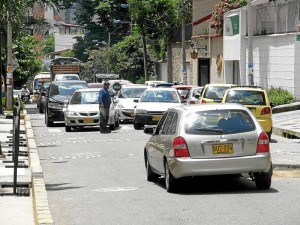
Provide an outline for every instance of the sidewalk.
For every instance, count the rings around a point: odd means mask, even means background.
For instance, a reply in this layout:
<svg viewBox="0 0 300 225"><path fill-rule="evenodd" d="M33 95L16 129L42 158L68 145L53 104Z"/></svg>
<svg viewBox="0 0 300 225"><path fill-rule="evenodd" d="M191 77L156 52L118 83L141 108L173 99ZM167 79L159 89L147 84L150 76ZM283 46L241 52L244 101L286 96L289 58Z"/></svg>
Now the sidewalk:
<svg viewBox="0 0 300 225"><path fill-rule="evenodd" d="M33 204L32 193L29 197L2 196L0 196L0 210L1 214L0 219L0 224L15 225L33 225L34 223ZM0 159L0 195L3 193L12 193L12 188L2 188L2 185L8 184L12 183L13 179L13 168L5 168L5 165L9 165L3 163L3 160L7 160L10 161L12 157L8 156L8 151L12 149L6 144L8 140L7 136L11 136L10 131L12 128L12 119L5 119L2 117L0 117L0 138L2 149L3 154L6 155L6 159ZM31 174L29 168L23 169L21 167L18 171L18 182L22 182L31 183ZM26 165L28 165L28 157L20 157L19 160L24 160ZM24 130L24 122L22 119L21 124L21 130ZM21 146L20 151L27 149Z"/></svg>
<svg viewBox="0 0 300 225"><path fill-rule="evenodd" d="M281 136L289 138L300 138L300 110L296 110L296 111L285 112L273 114L273 133L278 135Z"/></svg>

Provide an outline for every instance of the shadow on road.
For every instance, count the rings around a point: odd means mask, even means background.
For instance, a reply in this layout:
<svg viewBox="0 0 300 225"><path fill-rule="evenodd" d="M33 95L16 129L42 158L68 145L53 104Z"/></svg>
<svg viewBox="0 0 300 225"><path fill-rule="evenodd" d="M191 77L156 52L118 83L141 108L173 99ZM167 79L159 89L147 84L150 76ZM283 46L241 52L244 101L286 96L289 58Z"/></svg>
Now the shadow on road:
<svg viewBox="0 0 300 225"><path fill-rule="evenodd" d="M73 189L77 189L84 188L83 186L65 186L71 184L69 183L61 183L59 184L46 184L46 190L49 191L61 191Z"/></svg>
<svg viewBox="0 0 300 225"><path fill-rule="evenodd" d="M234 178L226 176L207 176L209 177L186 178L180 180L178 186L177 195L206 195L229 194L249 194L268 193L273 194L279 191L271 187L269 190L260 190L256 189L255 183L249 179L244 178L240 177L240 178L236 177ZM154 182L154 184L164 189L165 189L164 178L160 178L157 182Z"/></svg>

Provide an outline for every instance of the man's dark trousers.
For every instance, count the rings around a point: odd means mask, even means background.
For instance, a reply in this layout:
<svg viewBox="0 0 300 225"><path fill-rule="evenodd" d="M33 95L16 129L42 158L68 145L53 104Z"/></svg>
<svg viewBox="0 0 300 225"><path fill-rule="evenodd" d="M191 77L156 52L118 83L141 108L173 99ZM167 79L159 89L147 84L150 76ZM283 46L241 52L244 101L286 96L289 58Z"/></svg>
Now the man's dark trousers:
<svg viewBox="0 0 300 225"><path fill-rule="evenodd" d="M107 128L107 126L109 119L109 108L103 107L100 110L100 131L101 133L106 132L110 129Z"/></svg>

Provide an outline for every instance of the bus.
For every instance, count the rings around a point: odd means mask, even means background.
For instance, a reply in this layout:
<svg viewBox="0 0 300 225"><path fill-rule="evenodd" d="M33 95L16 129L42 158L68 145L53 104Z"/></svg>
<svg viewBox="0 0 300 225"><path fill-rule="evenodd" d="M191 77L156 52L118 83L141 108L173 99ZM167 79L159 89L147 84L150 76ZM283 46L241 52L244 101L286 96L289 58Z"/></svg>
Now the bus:
<svg viewBox="0 0 300 225"><path fill-rule="evenodd" d="M46 83L51 82L51 76L49 72L43 72L39 74L35 76L35 77L32 84L33 98L33 99L36 104L38 97L39 92L38 94L38 92L41 84L44 82Z"/></svg>

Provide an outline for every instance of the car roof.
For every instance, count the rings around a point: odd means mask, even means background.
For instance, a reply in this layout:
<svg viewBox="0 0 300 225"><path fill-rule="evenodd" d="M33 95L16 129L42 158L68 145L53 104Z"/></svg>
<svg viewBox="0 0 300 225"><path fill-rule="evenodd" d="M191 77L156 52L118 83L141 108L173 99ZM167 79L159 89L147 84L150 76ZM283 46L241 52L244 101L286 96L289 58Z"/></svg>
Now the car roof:
<svg viewBox="0 0 300 225"><path fill-rule="evenodd" d="M217 87L229 87L238 86L234 84L206 84L205 87L212 87L210 86Z"/></svg>
<svg viewBox="0 0 300 225"><path fill-rule="evenodd" d="M169 108L172 109L173 109L177 111L183 111L194 112L203 111L218 110L231 109L235 110L238 109L243 110L247 109L247 108L240 104L234 103L221 103L223 104L217 103L212 103L210 104L205 104L189 105L185 105Z"/></svg>
<svg viewBox="0 0 300 225"><path fill-rule="evenodd" d="M98 92L103 88L84 88L83 89L79 89L75 92Z"/></svg>
<svg viewBox="0 0 300 225"><path fill-rule="evenodd" d="M160 88L161 87L157 88L152 88L145 90L148 91L175 91L176 93L177 90L173 88L162 88L164 87Z"/></svg>
<svg viewBox="0 0 300 225"><path fill-rule="evenodd" d="M148 88L148 86L147 85L137 84L125 84L127 85L123 85L122 88Z"/></svg>
<svg viewBox="0 0 300 225"><path fill-rule="evenodd" d="M80 83L86 83L87 85L87 82L86 81L78 80L62 80L60 81L53 81L52 84L58 84L71 83L75 83L73 84Z"/></svg>
<svg viewBox="0 0 300 225"><path fill-rule="evenodd" d="M191 89L196 86L190 85L173 85L172 87L176 89Z"/></svg>
<svg viewBox="0 0 300 225"><path fill-rule="evenodd" d="M233 87L229 90L238 90L236 91L241 90L256 91L261 92L265 92L263 91L265 90L260 87Z"/></svg>

